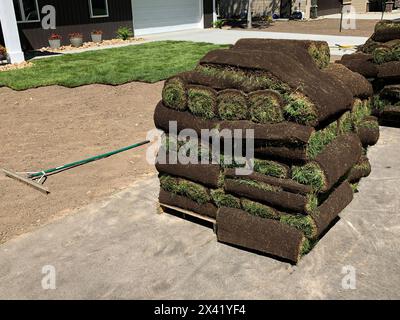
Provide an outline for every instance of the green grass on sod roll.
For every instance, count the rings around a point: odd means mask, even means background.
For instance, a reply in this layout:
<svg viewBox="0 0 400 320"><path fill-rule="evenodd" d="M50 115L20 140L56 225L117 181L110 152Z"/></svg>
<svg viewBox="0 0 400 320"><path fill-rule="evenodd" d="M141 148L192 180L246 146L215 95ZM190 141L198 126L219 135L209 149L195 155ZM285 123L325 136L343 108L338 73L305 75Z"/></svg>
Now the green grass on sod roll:
<svg viewBox="0 0 400 320"><path fill-rule="evenodd" d="M275 192L279 192L282 191L282 188L275 186L270 185L266 183L248 179L239 178L234 180L240 184L246 185L250 187L252 187L265 191Z"/></svg>
<svg viewBox="0 0 400 320"><path fill-rule="evenodd" d="M363 120L366 116L370 116L372 112L372 107L370 102L368 101L362 101L358 99L354 102L353 108L351 112L352 119L353 121L353 125L356 126L361 122L363 121Z"/></svg>
<svg viewBox="0 0 400 320"><path fill-rule="evenodd" d="M307 97L300 93L293 93L288 96L286 96L287 104L284 108L285 117L289 120L296 122L300 124L308 125L312 125L316 122L317 118L317 112L313 104Z"/></svg>
<svg viewBox="0 0 400 320"><path fill-rule="evenodd" d="M188 89L188 107L191 112L195 115L205 119L212 119L216 117L215 110L217 101L217 97L215 93L205 88L193 87Z"/></svg>
<svg viewBox="0 0 400 320"><path fill-rule="evenodd" d="M386 47L377 47L372 53L373 57L373 61L377 64L380 64L391 61L392 59L392 51L390 48Z"/></svg>
<svg viewBox="0 0 400 320"><path fill-rule="evenodd" d="M289 175L288 169L287 167L282 165L277 162L268 160L254 159L254 171L255 171L262 174L279 178L285 178Z"/></svg>
<svg viewBox="0 0 400 320"><path fill-rule="evenodd" d="M162 99L165 105L171 108L182 111L187 108L187 96L186 92L185 85L181 79L177 78L172 78L166 83L163 89L162 94Z"/></svg>
<svg viewBox="0 0 400 320"><path fill-rule="evenodd" d="M317 65L320 69L324 68L328 66L330 62L330 54L329 47L322 46L318 46L314 44L311 44L308 49L308 52L316 63Z"/></svg>
<svg viewBox="0 0 400 320"><path fill-rule="evenodd" d="M211 198L208 192L207 188L201 185L184 179L178 178L173 177L168 175L160 175L160 184L162 189L178 195L185 196L194 201L200 204L204 204L211 201Z"/></svg>
<svg viewBox="0 0 400 320"><path fill-rule="evenodd" d="M302 184L309 185L316 191L320 191L326 184L326 179L324 173L318 165L314 163L308 163L303 166L292 166L292 179Z"/></svg>
<svg viewBox="0 0 400 320"><path fill-rule="evenodd" d="M221 91L218 96L218 110L220 118L224 120L245 120L249 118L246 96L242 94L241 95L240 91L234 91L228 90L226 91Z"/></svg>
<svg viewBox="0 0 400 320"><path fill-rule="evenodd" d="M217 189L215 190L211 190L211 196L214 202L217 206L218 207L225 207L236 208L240 209L241 208L240 199L233 196L229 194L226 194L223 189Z"/></svg>
<svg viewBox="0 0 400 320"><path fill-rule="evenodd" d="M242 198L241 201L242 209L250 214L263 218L274 219L278 219L279 217L274 209L261 203L252 201L244 198Z"/></svg>
<svg viewBox="0 0 400 320"><path fill-rule="evenodd" d="M325 147L337 137L337 124L336 122L332 122L332 123L323 129L321 130L315 131L311 136L309 142L307 146L307 154L309 158L310 159L314 159L317 155L321 153Z"/></svg>
<svg viewBox="0 0 400 320"><path fill-rule="evenodd" d="M257 123L263 123L261 124L270 123L276 123L284 121L283 111L280 105L280 101L273 93L263 92L257 92L249 95L249 105L251 120ZM275 93L279 95L278 91Z"/></svg>
<svg viewBox="0 0 400 320"><path fill-rule="evenodd" d="M134 81L153 83L166 79L182 72L193 70L201 58L209 51L228 47L224 45L218 45L206 43L183 41L160 41L116 48L89 51L75 54L67 54L43 59L31 60L33 66L23 69L0 72L0 86L6 86L16 90L22 90L44 86L55 85L74 87L91 84L99 84L118 85Z"/></svg>
<svg viewBox="0 0 400 320"><path fill-rule="evenodd" d="M290 90L290 89L287 85L272 77L264 72L249 71L247 72L237 68L231 67L221 67L206 65L199 65L196 69L196 71L204 75L227 81L233 84L234 87L239 88L246 88L247 92L255 91L259 90L268 89L275 90L284 93Z"/></svg>
<svg viewBox="0 0 400 320"><path fill-rule="evenodd" d="M317 233L317 227L314 221L311 216L307 215L299 215L283 214L280 218L280 222L284 224L286 224L295 228L303 232L306 237L309 238L315 238L315 237Z"/></svg>

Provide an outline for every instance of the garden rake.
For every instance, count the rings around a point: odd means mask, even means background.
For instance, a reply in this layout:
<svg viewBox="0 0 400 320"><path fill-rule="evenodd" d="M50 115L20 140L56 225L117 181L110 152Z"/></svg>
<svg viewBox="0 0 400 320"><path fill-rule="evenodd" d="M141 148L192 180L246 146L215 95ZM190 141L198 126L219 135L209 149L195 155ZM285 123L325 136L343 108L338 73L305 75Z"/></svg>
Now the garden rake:
<svg viewBox="0 0 400 320"><path fill-rule="evenodd" d="M45 170L33 172L15 172L8 170L2 169L6 176L28 185L46 194L50 193L49 189L42 185L46 180L48 176L55 174L92 162L109 157L113 155L127 151L149 143L151 141L147 140L126 147L109 152L82 160L77 161L70 163L57 167Z"/></svg>

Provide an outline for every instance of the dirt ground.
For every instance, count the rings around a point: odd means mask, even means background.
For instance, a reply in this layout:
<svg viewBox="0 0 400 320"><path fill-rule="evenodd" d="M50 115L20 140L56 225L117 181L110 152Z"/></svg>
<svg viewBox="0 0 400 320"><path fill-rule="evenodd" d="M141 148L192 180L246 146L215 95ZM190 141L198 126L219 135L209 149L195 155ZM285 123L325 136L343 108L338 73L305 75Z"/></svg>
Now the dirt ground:
<svg viewBox="0 0 400 320"><path fill-rule="evenodd" d="M319 20L301 21L275 21L273 24L266 28L254 28L249 30L252 31L257 30L257 31L280 32L296 33L311 34L334 35L353 36L363 36L367 37L371 36L374 30L374 26L380 20L356 20L356 29L344 29L339 33L340 19L320 19Z"/></svg>
<svg viewBox="0 0 400 320"><path fill-rule="evenodd" d="M153 111L161 96L162 82L155 84L131 83L120 86L91 85L72 89L55 86L28 90L20 92L5 88L0 88L0 139L1 143L0 168L5 168L21 172L45 169L106 152L138 142L146 139L147 131L153 129ZM127 152L52 176L46 181L46 185L52 192L47 196L0 173L0 243L69 213L97 199L106 197L126 187L141 177L154 173L154 168L145 161L146 145Z"/></svg>

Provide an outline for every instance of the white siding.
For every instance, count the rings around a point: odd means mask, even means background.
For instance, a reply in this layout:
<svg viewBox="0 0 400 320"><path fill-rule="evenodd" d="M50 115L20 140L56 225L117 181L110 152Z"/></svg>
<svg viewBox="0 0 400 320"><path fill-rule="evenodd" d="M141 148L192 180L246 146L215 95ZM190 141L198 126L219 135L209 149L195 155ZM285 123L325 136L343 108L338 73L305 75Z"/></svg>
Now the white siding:
<svg viewBox="0 0 400 320"><path fill-rule="evenodd" d="M134 27L136 35L141 35L154 33L189 29L192 28L201 28L203 23L202 0L132 0L133 6Z"/></svg>

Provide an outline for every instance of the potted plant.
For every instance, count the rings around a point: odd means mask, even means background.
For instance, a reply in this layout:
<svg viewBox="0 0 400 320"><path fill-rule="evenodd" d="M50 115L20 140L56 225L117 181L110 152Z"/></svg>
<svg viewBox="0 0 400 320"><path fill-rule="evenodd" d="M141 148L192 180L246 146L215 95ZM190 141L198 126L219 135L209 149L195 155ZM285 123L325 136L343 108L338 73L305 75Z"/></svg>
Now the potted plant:
<svg viewBox="0 0 400 320"><path fill-rule="evenodd" d="M70 42L73 47L78 47L82 46L83 42L83 35L80 33L71 33L70 35L69 33L69 38Z"/></svg>
<svg viewBox="0 0 400 320"><path fill-rule="evenodd" d="M49 45L51 49L59 49L61 46L61 39L62 39L61 35L53 33L49 38L48 41L49 41Z"/></svg>
<svg viewBox="0 0 400 320"><path fill-rule="evenodd" d="M0 61L5 60L6 60L7 56L7 50L6 52L5 46L4 48L1 44L0 46Z"/></svg>
<svg viewBox="0 0 400 320"><path fill-rule="evenodd" d="M102 37L103 31L101 30L94 30L91 32L91 36L92 42L96 43L100 43L102 41Z"/></svg>

